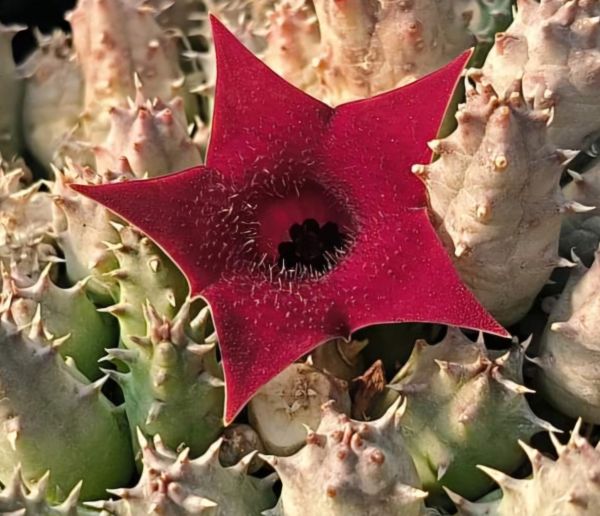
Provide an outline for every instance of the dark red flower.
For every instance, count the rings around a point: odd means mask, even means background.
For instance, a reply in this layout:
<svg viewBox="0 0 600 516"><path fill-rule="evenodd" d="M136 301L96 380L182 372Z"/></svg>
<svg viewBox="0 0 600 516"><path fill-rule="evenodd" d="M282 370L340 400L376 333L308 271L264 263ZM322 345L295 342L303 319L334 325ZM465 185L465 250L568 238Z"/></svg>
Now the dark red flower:
<svg viewBox="0 0 600 516"><path fill-rule="evenodd" d="M454 87L469 55L464 54L446 67L410 85L376 97L331 108L285 82L245 49L216 19L212 20L218 71L213 127L206 165L154 179L91 187L74 184L76 190L98 201L149 235L180 267L189 281L192 296L201 296L210 305L220 343L226 382L226 421L231 421L257 389L295 360L330 338L346 337L359 328L378 323L414 321L442 323L506 335L506 331L494 321L462 283L428 219L425 186L410 172L411 164L427 162L432 156L425 142L435 137Z"/></svg>

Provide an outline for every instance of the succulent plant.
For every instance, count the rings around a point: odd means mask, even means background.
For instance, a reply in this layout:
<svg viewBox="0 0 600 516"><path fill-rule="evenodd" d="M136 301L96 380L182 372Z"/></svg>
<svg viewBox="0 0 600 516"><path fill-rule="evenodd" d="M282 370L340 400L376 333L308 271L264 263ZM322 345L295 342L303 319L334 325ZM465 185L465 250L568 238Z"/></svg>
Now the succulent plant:
<svg viewBox="0 0 600 516"><path fill-rule="evenodd" d="M364 360L360 353L369 343L367 339L359 340L353 340L347 341L343 339L334 339L321 345L311 352L310 356L310 360L313 366L334 376L343 380L350 381L361 373L364 369Z"/></svg>
<svg viewBox="0 0 600 516"><path fill-rule="evenodd" d="M589 217L566 217L561 227L560 251L562 256L568 256L571 251L574 251L583 263L588 266L591 265L594 259L594 255L600 243L600 216L591 216Z"/></svg>
<svg viewBox="0 0 600 516"><path fill-rule="evenodd" d="M0 24L0 93L3 103L3 107L0 111L0 154L12 158L21 150L20 121L20 109L22 98L22 82L19 78L13 58L11 42L15 34L24 28L19 26L7 26Z"/></svg>
<svg viewBox="0 0 600 516"><path fill-rule="evenodd" d="M55 180L52 185L52 191L54 195L53 224L57 241L66 259L66 271L69 281L74 282L86 279L86 286L102 303L108 304L117 297L115 280L104 275L117 267L117 261L114 255L107 247L107 243L118 243L118 233L111 223L114 219L108 211L75 192L70 186L74 183L96 183L108 181L114 176L108 175L101 176L91 169L71 163L61 171L54 167ZM131 176L130 172L115 174L116 177Z"/></svg>
<svg viewBox="0 0 600 516"><path fill-rule="evenodd" d="M167 105L159 100L144 100L141 85L138 81L138 92L136 98L128 108L115 107L110 110L110 129L104 142L94 148L96 170L100 174L126 167L137 177L150 177L175 172L198 165L203 161L199 150L189 136L182 97L175 97Z"/></svg>
<svg viewBox="0 0 600 516"><path fill-rule="evenodd" d="M22 240L9 233L0 236L2 243L0 246L0 258L3 263L8 264L12 275L19 278L27 283L35 282L40 276L48 265L63 261L57 254L56 248L52 244L47 242L44 236L29 237L25 240Z"/></svg>
<svg viewBox="0 0 600 516"><path fill-rule="evenodd" d="M423 516L447 514L453 499L461 516L596 516L600 511L598 438L600 378L595 354L600 242L600 164L596 139L600 134L600 4L599 0L81 0L58 30L51 31L45 11L58 2L0 1L2 24L26 15L43 18L41 27L0 26L0 211L0 513L20 516L265 515ZM476 340L453 325L509 336L480 304L514 332L512 344L490 335ZM572 418L581 418L567 446L536 432L572 428ZM29 41L38 47L16 66L12 54L21 58ZM464 88L455 84L467 61L475 68L464 73ZM501 487L481 498L495 479Z"/></svg>
<svg viewBox="0 0 600 516"><path fill-rule="evenodd" d="M209 312L205 307L192 321L189 301L185 303L173 319L162 315L148 301L144 307L144 313L147 329L143 335L130 334L127 344L129 349L115 348L107 350L109 360L127 365L128 372L106 371L122 388L125 400L125 408L133 436L138 427L147 435L160 435L167 446L175 449L183 443L189 448L193 456L203 453L221 432L224 390L221 372L216 360L214 339L211 343L205 343ZM196 338L189 336L194 331Z"/></svg>
<svg viewBox="0 0 600 516"><path fill-rule="evenodd" d="M130 226L112 222L111 227L118 235L117 242L106 244L106 249L116 258L117 266L104 275L118 283L118 300L116 304L106 307L105 311L118 318L121 329L121 339L125 345L129 345L131 338L145 336L147 331L147 317L144 313L144 309L149 302L159 314L170 318L174 317L178 309L184 302L188 289L184 279L180 272L158 247L145 236Z"/></svg>
<svg viewBox="0 0 600 516"><path fill-rule="evenodd" d="M595 260L589 270L580 261L572 271L564 290L552 310L545 330L540 342L538 357L534 360L539 367L538 378L541 392L547 400L566 414L595 423L600 423L600 371L597 364L597 359L600 354L600 343L597 336L599 324L596 314L600 298L597 293L600 286L600 255L597 251Z"/></svg>
<svg viewBox="0 0 600 516"><path fill-rule="evenodd" d="M135 487L111 490L119 499L86 504L101 509L115 516L123 516L148 514L155 515L163 514L178 515L213 514L217 516L260 516L262 510L269 508L274 504L275 498L271 487L275 479L271 476L260 480L247 474L247 468L253 457L253 453L247 456L233 467L223 467L219 462L219 449L222 441L218 440L200 457L191 461L188 457L189 449L185 449L178 454L165 447L159 437L155 435L153 443L147 440L139 431L138 436L144 467L140 481Z"/></svg>
<svg viewBox="0 0 600 516"><path fill-rule="evenodd" d="M185 69L189 89L192 93L200 96L201 106L199 113L194 119L195 126L194 141L199 148L205 150L207 146L213 114L216 79L216 60L213 36L209 21L209 13L219 18L251 51L258 52L264 45L264 22L266 18L266 12L273 2L269 0L258 0L251 2L244 0L208 0L198 1L176 0L173 6L181 13L203 7L202 12L193 12L188 17L192 23L185 53ZM181 31L186 32L188 23L178 27ZM262 26L257 20L263 20ZM165 14L170 12L166 9Z"/></svg>
<svg viewBox="0 0 600 516"><path fill-rule="evenodd" d="M78 147L77 138L83 107L84 84L81 70L76 61L69 36L59 30L48 36L38 35L38 47L19 68L20 75L24 77L24 93L22 117L23 131L26 145L39 163L48 169L53 162L64 165L64 156L69 152L84 153L83 149Z"/></svg>
<svg viewBox="0 0 600 516"><path fill-rule="evenodd" d="M487 351L481 336L475 343L458 330L450 328L444 339L438 344L428 346L424 340L417 341L410 358L389 385L391 390L383 404L388 404L400 395L406 397L407 405L400 429L407 448L414 460L424 488L429 492L429 501L444 500L442 486L469 498L475 498L484 494L492 482L475 467L479 464L486 464L504 471L514 471L521 463L524 455L517 444L518 440L528 441L536 432L553 427L533 414L525 398L525 393L532 392L523 385L522 370L525 352L525 346L515 345L507 351Z"/></svg>
<svg viewBox="0 0 600 516"><path fill-rule="evenodd" d="M358 0L344 2L314 1L314 15L312 2L289 0L278 5L270 18L271 23L267 37L266 62L286 79L332 105L377 94L417 79L448 62L472 44L473 38L467 28L468 20L456 14L451 1L419 0L405 0L398 2L365 2Z"/></svg>
<svg viewBox="0 0 600 516"><path fill-rule="evenodd" d="M269 23L268 31L266 38L267 43L263 58L265 62L282 76L295 85L304 90L313 91L317 82L315 56L319 53L320 45L319 25L311 3L303 1L288 0L277 2L268 17Z"/></svg>
<svg viewBox="0 0 600 516"><path fill-rule="evenodd" d="M198 22L197 18L203 14L203 7L206 5L200 0L149 0L144 2L155 9L158 14L157 20L164 28L180 31L184 34L189 34L189 31L194 29Z"/></svg>
<svg viewBox="0 0 600 516"><path fill-rule="evenodd" d="M62 357L74 360L77 367L89 380L97 380L101 375L98 361L104 354L104 349L112 344L117 338L115 329L108 317L100 313L86 295L84 280L68 288L62 288L55 284L50 275L53 264L49 264L33 284L12 275L6 267L2 267L2 291L0 309L1 319L9 321L19 328L25 328L40 321L44 321L44 331L49 338L60 338L67 337L58 348Z"/></svg>
<svg viewBox="0 0 600 516"><path fill-rule="evenodd" d="M572 179L563 188L563 193L566 199L576 202L594 209L581 213L572 213L564 218L561 230L560 248L563 256L569 256L572 249L587 267L591 265L596 250L600 241L600 160L593 160L581 173L571 170L567 170Z"/></svg>
<svg viewBox="0 0 600 516"><path fill-rule="evenodd" d="M552 108L553 116L547 134L553 143L561 148L580 149L588 137L599 130L600 104L597 94L600 83L600 37L599 24L600 6L598 2L586 0L541 0L520 0L517 4L517 12L514 20L507 30L497 34L495 43L486 60L483 71L499 95L510 89L513 81L522 76L524 98L536 109Z"/></svg>
<svg viewBox="0 0 600 516"><path fill-rule="evenodd" d="M561 213L569 211L584 211L589 208L563 198L559 185L563 162L568 158L547 139L549 113L531 108L522 95L520 82L516 81L503 97L497 96L486 76L474 71L470 76L475 82L466 81L467 101L457 112L458 128L445 139L431 141L431 147L440 157L430 165L415 165L412 170L423 178L428 189L431 209L438 225L438 233L454 259L458 271L486 308L503 324L511 324L523 317L557 265L566 264L558 255Z"/></svg>
<svg viewBox="0 0 600 516"><path fill-rule="evenodd" d="M258 434L250 425L244 424L232 424L225 428L222 435L222 441L219 453L219 460L222 465L228 467L233 466L250 453L256 451L260 453L265 453L264 446ZM253 473L260 469L265 462L256 455L247 468L249 473Z"/></svg>
<svg viewBox="0 0 600 516"><path fill-rule="evenodd" d="M55 504L47 500L47 492L49 481L49 473L45 474L32 488L28 487L23 479L21 470L17 466L12 477L0 492L0 513L5 514L17 514L21 516L89 516L98 515L96 511L90 510L77 506L81 483L74 487L63 503Z"/></svg>
<svg viewBox="0 0 600 516"><path fill-rule="evenodd" d="M585 170L580 173L570 170L568 172L572 180L564 186L562 191L565 197L569 200L594 208L582 214L576 214L580 218L585 218L600 214L600 184L600 160L593 160Z"/></svg>
<svg viewBox="0 0 600 516"><path fill-rule="evenodd" d="M135 78L137 74L145 98L158 98L167 103L175 97L185 95L185 78L178 64L177 50L173 35L165 32L155 20L156 11L140 2L125 0L80 0L75 10L70 13L69 18L73 31L73 42L84 80L84 124L85 134L94 145L102 142L110 126L108 115L110 108L117 106L125 107L128 97L134 98L136 93Z"/></svg>
<svg viewBox="0 0 600 516"><path fill-rule="evenodd" d="M458 16L461 16L468 20L470 30L477 38L478 42L489 43L493 42L495 34L500 32L506 29L512 20L512 16L513 0L456 0L455 7Z"/></svg>
<svg viewBox="0 0 600 516"><path fill-rule="evenodd" d="M320 514L352 516L372 515L417 516L424 514L423 500L427 494L420 489L420 484L414 464L405 446L399 430L405 407L398 399L380 419L369 422L356 421L337 411L333 401L324 404L320 425L315 429L309 429L306 438L306 446L291 457L264 457L277 472L282 482L281 498L273 510L265 513L271 516L295 516L305 514Z"/></svg>
<svg viewBox="0 0 600 516"><path fill-rule="evenodd" d="M80 495L83 500L101 496L106 488L119 486L128 481L133 469L131 446L121 413L102 395L101 389L107 377L91 383L77 370L74 363L66 363L57 352L63 339L47 340L42 322L38 319L27 330L20 330L8 321L0 321L0 345L2 357L0 364L0 389L2 396L0 403L0 482L6 483L11 480L15 467L20 464L26 485L34 485L50 470L49 497L54 500L63 498L83 479Z"/></svg>
<svg viewBox="0 0 600 516"><path fill-rule="evenodd" d="M563 445L551 432L551 436L558 458L554 461L537 450L521 442L522 447L529 458L533 471L531 478L525 479L512 478L494 469L482 466L481 469L498 483L503 491L501 500L478 504L470 502L456 495L452 496L458 508L459 516L543 516L592 516L600 512L600 450L592 446L585 438L580 435L581 421L579 421L573 430L568 443Z"/></svg>
<svg viewBox="0 0 600 516"><path fill-rule="evenodd" d="M18 160L13 162L5 161L0 155L0 260L11 273L21 281L27 283L35 282L47 265L61 261L57 253L51 233L52 223L52 203L50 195L42 190L43 182L31 183L31 172L24 162Z"/></svg>
<svg viewBox="0 0 600 516"><path fill-rule="evenodd" d="M18 237L20 233L36 236L48 232L52 224L51 205L51 198L47 193L41 190L44 185L41 181L31 184L31 172L23 162L19 161L12 164L0 159L0 210L2 210L2 217L1 221L6 231Z"/></svg>

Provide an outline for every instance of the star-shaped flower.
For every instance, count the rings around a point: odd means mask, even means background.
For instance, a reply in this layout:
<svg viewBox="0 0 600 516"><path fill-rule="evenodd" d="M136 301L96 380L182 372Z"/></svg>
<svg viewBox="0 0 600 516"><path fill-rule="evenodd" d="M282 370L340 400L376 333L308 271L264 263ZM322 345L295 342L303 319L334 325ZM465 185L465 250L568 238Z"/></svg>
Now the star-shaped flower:
<svg viewBox="0 0 600 516"><path fill-rule="evenodd" d="M224 26L212 18L218 70L214 119L206 165L159 178L96 186L73 185L75 189L101 203L149 235L179 265L189 281L192 296L202 296L211 307L221 351L226 383L226 422L231 421L257 389L297 359L325 341L376 323L419 321L441 323L507 335L463 285L428 219L424 185L410 172L411 164L429 161L432 155L425 142L434 138L468 55L464 54L444 68L412 84L370 99L349 103L333 109L285 82L245 49Z"/></svg>

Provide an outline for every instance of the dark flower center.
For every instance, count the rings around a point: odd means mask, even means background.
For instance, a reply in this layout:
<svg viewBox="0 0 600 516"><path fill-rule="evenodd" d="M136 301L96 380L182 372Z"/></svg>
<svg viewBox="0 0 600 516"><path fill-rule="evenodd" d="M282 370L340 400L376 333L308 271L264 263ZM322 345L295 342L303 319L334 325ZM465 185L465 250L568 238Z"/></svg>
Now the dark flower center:
<svg viewBox="0 0 600 516"><path fill-rule="evenodd" d="M308 268L320 273L334 265L340 253L344 248L347 239L346 235L340 232L337 223L327 222L322 226L313 218L304 220L301 224L294 223L289 230L290 241L281 242L278 246L279 258L278 262L281 268L294 269L299 266Z"/></svg>

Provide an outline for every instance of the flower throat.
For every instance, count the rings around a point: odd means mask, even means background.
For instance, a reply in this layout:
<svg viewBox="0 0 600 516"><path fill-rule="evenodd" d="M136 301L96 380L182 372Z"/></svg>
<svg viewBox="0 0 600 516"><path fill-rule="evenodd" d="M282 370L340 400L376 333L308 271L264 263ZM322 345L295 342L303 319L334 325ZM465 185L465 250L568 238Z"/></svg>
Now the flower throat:
<svg viewBox="0 0 600 516"><path fill-rule="evenodd" d="M301 224L294 223L289 230L290 241L281 242L278 247L279 257L278 262L281 268L294 269L298 267L303 267L322 273L335 264L340 252L344 250L347 239L346 235L340 232L337 224L333 222L327 222L321 226L314 218L304 220Z"/></svg>

